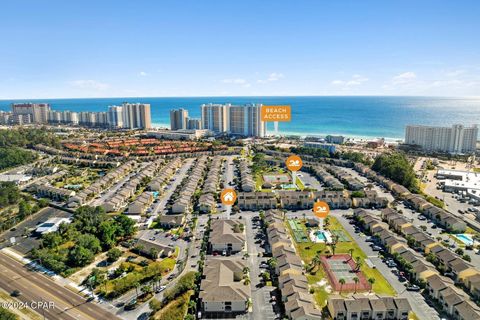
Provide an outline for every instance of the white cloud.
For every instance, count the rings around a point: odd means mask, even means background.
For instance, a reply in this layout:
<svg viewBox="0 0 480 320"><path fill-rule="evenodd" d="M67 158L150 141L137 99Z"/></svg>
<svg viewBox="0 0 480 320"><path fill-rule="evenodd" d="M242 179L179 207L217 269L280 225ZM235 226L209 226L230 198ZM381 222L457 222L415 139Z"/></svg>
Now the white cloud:
<svg viewBox="0 0 480 320"><path fill-rule="evenodd" d="M358 86L368 81L369 79L366 77L356 74L355 74L348 80L334 80L330 83L333 85L338 86L342 86L346 88L354 86Z"/></svg>
<svg viewBox="0 0 480 320"><path fill-rule="evenodd" d="M415 81L416 81L417 77L415 73L410 71L409 72L405 72L393 77L392 80L392 84L395 85L403 85L410 84Z"/></svg>
<svg viewBox="0 0 480 320"><path fill-rule="evenodd" d="M107 90L105 89L111 88L109 84L94 80L76 80L70 82L70 85L77 88L84 89L92 89L100 91Z"/></svg>
<svg viewBox="0 0 480 320"><path fill-rule="evenodd" d="M257 83L265 83L277 81L281 79L285 78L284 74L275 72L271 73L270 73L266 79L261 79L257 80Z"/></svg>
<svg viewBox="0 0 480 320"><path fill-rule="evenodd" d="M140 73L139 71L139 76L144 77L148 75L145 71L141 71Z"/></svg>

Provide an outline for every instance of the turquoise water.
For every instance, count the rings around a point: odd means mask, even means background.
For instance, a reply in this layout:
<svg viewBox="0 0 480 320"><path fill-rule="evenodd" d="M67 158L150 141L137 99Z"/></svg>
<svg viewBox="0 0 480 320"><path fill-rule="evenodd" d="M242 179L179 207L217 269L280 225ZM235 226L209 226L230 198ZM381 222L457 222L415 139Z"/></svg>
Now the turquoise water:
<svg viewBox="0 0 480 320"><path fill-rule="evenodd" d="M325 242L326 240L326 238L323 232L318 231L317 233L316 231L316 236L318 240Z"/></svg>
<svg viewBox="0 0 480 320"><path fill-rule="evenodd" d="M469 246L473 245L473 240L469 235L465 234L456 234L455 236L464 243Z"/></svg>
<svg viewBox="0 0 480 320"><path fill-rule="evenodd" d="M411 124L442 125L450 125L458 122L467 125L480 123L480 99L470 98L405 97L387 97L347 96L343 97L325 96L323 97L198 97L176 98L119 98L26 100L28 101L49 102L54 109L60 110L83 111L105 111L108 105L120 104L124 101L150 103L152 107L152 122L157 126L169 126L169 109L183 107L189 111L191 117L200 117L200 104L205 103L231 103L235 104L254 103L262 103L267 105L282 104L291 105L293 122L287 123L280 123L280 133L305 135L312 134L322 135L327 134L340 134L356 137L381 137L393 139L404 139L404 125ZM11 102L25 102L25 100L0 100L0 110L9 110ZM269 124L268 130L273 130L273 126Z"/></svg>

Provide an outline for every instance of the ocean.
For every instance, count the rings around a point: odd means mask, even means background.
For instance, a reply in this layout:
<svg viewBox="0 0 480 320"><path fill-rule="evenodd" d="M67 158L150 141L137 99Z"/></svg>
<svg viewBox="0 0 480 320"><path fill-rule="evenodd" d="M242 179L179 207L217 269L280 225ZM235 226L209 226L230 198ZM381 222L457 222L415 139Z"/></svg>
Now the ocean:
<svg viewBox="0 0 480 320"><path fill-rule="evenodd" d="M259 103L266 105L291 105L292 111L292 121L288 123L284 122L279 123L279 130L280 134L311 135L341 134L349 137L364 138L384 138L388 140L403 139L405 126L409 124L436 125L448 126L457 123L468 125L480 123L480 98L411 97L353 96L299 96L291 97L185 97L173 98L167 97L107 98L72 99L0 100L0 110L10 110L10 104L14 102L49 102L54 110L87 111L106 111L108 106L121 104L123 102L151 103L152 122L155 127L169 127L169 109L182 107L188 110L190 117L200 118L200 105L204 103L230 103L234 104ZM270 122L267 127L270 132L274 129Z"/></svg>

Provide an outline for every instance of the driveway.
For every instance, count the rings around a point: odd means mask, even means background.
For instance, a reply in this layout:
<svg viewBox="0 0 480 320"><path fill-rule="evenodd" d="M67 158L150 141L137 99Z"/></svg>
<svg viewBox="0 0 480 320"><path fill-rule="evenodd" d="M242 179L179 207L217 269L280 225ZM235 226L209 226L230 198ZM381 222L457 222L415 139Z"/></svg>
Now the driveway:
<svg viewBox="0 0 480 320"><path fill-rule="evenodd" d="M270 286L270 287L260 285L260 275L263 271L258 267L262 261L267 261L267 258L257 256L260 253L264 254L265 250L259 244L255 243L256 239L255 238L256 234L263 234L262 228L254 228L252 219L254 216L258 216L258 213L249 211L245 211L240 213L246 224L247 251L249 255L248 259L248 265L250 269L251 289L251 296L253 304L253 308L252 313L249 313L249 318L254 320L261 319L267 319L272 320L276 317L274 312L272 302L270 302L271 292L275 290L275 287Z"/></svg>
<svg viewBox="0 0 480 320"><path fill-rule="evenodd" d="M423 296L417 292L406 291L405 287L391 271L383 261L378 257L378 253L373 251L369 245L365 240L365 238L354 232L353 226L349 224L348 220L342 215L347 211L334 210L330 213L341 223L345 230L349 233L369 259L376 267L376 268L397 292L398 296L407 298L413 310L419 319L427 319L436 320L440 319L436 310L427 305Z"/></svg>

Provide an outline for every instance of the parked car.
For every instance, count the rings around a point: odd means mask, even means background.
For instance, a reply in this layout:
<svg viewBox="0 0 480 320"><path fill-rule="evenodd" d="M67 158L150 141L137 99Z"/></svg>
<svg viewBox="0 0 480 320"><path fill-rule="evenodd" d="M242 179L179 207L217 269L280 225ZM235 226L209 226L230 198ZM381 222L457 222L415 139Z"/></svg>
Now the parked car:
<svg viewBox="0 0 480 320"><path fill-rule="evenodd" d="M382 249L382 247L375 245L372 247L373 252L374 251L381 251Z"/></svg>
<svg viewBox="0 0 480 320"><path fill-rule="evenodd" d="M406 288L407 291L420 291L420 287L414 284L409 284L411 285L407 285Z"/></svg>
<svg viewBox="0 0 480 320"><path fill-rule="evenodd" d="M166 288L166 286L161 286L157 288L155 292L158 293L159 293L165 290Z"/></svg>

